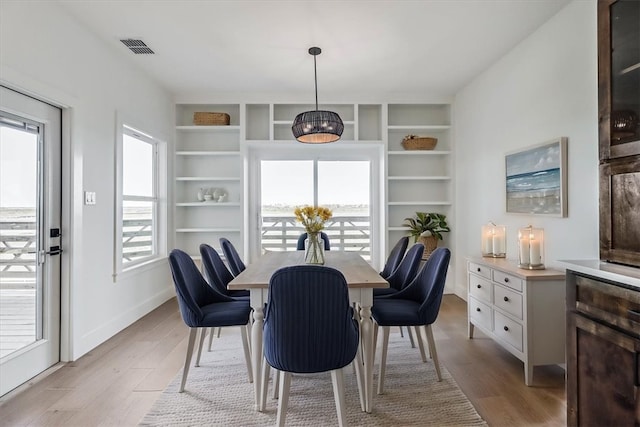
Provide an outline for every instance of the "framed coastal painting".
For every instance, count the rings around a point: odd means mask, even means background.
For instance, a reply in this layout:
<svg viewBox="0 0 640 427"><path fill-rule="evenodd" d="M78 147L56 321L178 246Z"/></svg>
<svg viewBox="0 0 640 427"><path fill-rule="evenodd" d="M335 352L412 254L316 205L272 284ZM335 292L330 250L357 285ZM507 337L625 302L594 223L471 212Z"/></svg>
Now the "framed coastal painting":
<svg viewBox="0 0 640 427"><path fill-rule="evenodd" d="M543 215L563 217L567 217L567 137L561 137L541 144L510 153L505 156L506 178L506 209L507 213Z"/></svg>

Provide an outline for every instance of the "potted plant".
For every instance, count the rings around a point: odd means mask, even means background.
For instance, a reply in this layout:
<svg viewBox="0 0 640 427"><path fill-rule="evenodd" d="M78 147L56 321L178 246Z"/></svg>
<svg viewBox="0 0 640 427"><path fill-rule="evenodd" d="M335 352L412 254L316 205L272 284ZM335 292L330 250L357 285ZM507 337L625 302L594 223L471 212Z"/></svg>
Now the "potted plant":
<svg viewBox="0 0 640 427"><path fill-rule="evenodd" d="M410 228L410 235L414 237L414 241L420 241L425 247L423 258L428 258L431 252L437 247L438 241L443 239L442 233L451 231L446 221L446 215L437 213L417 212L415 217L405 218L405 223L402 225Z"/></svg>

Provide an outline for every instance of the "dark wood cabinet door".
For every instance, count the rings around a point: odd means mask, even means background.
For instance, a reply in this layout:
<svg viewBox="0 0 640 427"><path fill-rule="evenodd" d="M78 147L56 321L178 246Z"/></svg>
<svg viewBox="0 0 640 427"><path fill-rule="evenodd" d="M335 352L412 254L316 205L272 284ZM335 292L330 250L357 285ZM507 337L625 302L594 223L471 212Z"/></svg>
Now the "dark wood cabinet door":
<svg viewBox="0 0 640 427"><path fill-rule="evenodd" d="M640 0L598 0L598 70L600 161L640 154Z"/></svg>
<svg viewBox="0 0 640 427"><path fill-rule="evenodd" d="M569 328L567 383L568 392L567 409L567 421L569 426L599 426L640 427L640 340L601 324L575 313L568 313Z"/></svg>

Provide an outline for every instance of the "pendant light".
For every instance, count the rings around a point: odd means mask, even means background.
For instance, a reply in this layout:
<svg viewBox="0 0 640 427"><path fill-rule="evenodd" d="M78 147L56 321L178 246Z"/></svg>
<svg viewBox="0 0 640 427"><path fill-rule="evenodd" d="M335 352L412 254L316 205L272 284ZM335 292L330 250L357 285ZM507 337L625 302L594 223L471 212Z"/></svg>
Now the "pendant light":
<svg viewBox="0 0 640 427"><path fill-rule="evenodd" d="M320 47L311 47L308 52L314 57L315 103L316 108L312 111L308 111L298 114L293 122L292 129L293 134L298 141L304 143L318 144L334 142L340 139L344 129L344 125L340 117L337 113L330 111L318 110L317 77L316 56L321 53Z"/></svg>

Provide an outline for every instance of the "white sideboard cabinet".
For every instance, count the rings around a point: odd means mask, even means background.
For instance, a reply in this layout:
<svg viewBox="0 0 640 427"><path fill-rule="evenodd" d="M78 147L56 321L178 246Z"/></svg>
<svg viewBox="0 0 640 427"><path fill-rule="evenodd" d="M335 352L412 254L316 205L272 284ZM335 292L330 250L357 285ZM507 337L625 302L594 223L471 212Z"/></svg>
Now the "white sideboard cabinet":
<svg viewBox="0 0 640 427"><path fill-rule="evenodd" d="M468 290L468 338L473 338L476 327L511 353L524 362L525 385L530 386L533 382L533 368L538 365L565 364L565 276L563 272L550 269L540 270L527 270L518 268L515 262L500 258L469 258L467 262Z"/></svg>

